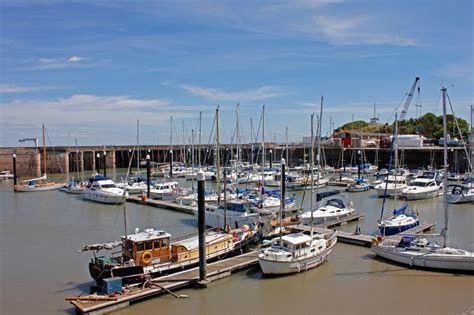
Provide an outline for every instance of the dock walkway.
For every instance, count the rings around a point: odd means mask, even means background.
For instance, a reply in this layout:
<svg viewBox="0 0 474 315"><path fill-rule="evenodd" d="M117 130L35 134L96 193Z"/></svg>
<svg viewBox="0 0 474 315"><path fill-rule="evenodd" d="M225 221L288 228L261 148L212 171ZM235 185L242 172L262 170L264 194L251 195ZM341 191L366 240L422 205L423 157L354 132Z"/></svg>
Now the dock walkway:
<svg viewBox="0 0 474 315"><path fill-rule="evenodd" d="M144 201L141 196L128 196L127 201L140 204L166 209L189 214L194 214L194 207L184 205L180 205L180 204L168 201L161 200L157 200L149 198Z"/></svg>
<svg viewBox="0 0 474 315"><path fill-rule="evenodd" d="M119 295L116 300L90 301L80 300L80 296L77 300L71 299L70 303L75 306L77 312L83 314L102 314L127 307L132 304L141 300L159 295L168 292L169 290L176 289L192 285L197 284L199 277L199 266L188 270L157 278L155 278L150 282L154 283L149 287L142 288L140 287L132 287L130 292ZM231 273L251 266L258 262L258 254L256 250L251 252L214 262L207 265L207 280L212 281L217 280L231 275Z"/></svg>

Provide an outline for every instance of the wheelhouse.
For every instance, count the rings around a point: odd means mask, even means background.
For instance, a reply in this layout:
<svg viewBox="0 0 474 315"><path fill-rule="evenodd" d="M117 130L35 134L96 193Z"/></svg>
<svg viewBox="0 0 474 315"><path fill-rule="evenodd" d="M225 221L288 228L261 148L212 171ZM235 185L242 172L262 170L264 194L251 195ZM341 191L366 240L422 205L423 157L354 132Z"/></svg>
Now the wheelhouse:
<svg viewBox="0 0 474 315"><path fill-rule="evenodd" d="M133 259L136 265L145 266L152 264L170 262L170 239L171 235L161 230L148 229L143 232L133 234L122 237L123 247L123 251L122 253L125 261L129 261Z"/></svg>

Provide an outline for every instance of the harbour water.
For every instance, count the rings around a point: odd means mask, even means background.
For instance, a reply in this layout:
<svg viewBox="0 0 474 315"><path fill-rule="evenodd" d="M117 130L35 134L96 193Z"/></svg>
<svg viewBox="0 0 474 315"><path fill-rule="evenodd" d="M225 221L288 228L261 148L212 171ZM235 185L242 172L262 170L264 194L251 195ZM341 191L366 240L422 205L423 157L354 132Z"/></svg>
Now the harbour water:
<svg viewBox="0 0 474 315"><path fill-rule="evenodd" d="M166 295L145 301L116 312L116 314L139 314L148 313L179 314L352 314L461 314L467 310L474 311L474 276L441 272L414 270L379 259L367 248L338 243L328 262L313 270L292 276L280 277L264 277L257 266L212 283L205 289L184 289L180 293L189 295L188 299L177 299L170 295ZM113 206L84 201L78 196L61 192L25 193L13 193L12 181L2 181L0 185L0 275L1 279L0 314L53 314L74 313L73 308L63 298L88 293L91 282L87 267L91 252L77 252L85 244L118 240L124 231L123 206ZM195 216L131 203L126 203L128 231L140 228L154 227L164 229L177 237L197 230ZM474 250L474 210L472 205L449 205L449 237L458 246ZM365 220L343 226L342 230L353 231L359 223L364 234L375 232L380 213L382 201L373 190L361 193L343 194L353 201L354 207L366 214ZM443 200L439 197L429 200L410 202L419 212L420 221L439 221ZM386 210L393 210L393 201L387 201ZM296 198L301 201L301 191Z"/></svg>

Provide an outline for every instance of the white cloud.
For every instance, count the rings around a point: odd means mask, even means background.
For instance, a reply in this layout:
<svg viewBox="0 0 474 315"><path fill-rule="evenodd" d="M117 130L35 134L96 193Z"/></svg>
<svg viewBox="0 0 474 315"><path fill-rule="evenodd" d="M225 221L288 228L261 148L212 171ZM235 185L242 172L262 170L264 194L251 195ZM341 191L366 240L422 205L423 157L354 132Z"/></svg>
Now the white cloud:
<svg viewBox="0 0 474 315"><path fill-rule="evenodd" d="M295 26L297 30L316 37L325 39L331 43L340 45L361 44L385 44L397 46L417 46L416 40L410 38L406 38L395 34L379 31L377 25L381 23L374 20L376 18L364 16L342 17L315 16L307 23L302 23Z"/></svg>
<svg viewBox="0 0 474 315"><path fill-rule="evenodd" d="M34 87L20 86L13 84L0 84L0 93L19 93L32 92L37 91L43 89L39 87Z"/></svg>
<svg viewBox="0 0 474 315"><path fill-rule="evenodd" d="M30 66L24 68L18 69L21 70L26 71L49 70L69 68L89 68L94 67L100 64L100 62L90 62L88 58L76 56L73 56L68 58L39 58L36 63Z"/></svg>
<svg viewBox="0 0 474 315"><path fill-rule="evenodd" d="M223 91L219 89L213 88L203 88L195 86L182 84L183 85L179 85L181 88L195 95L204 97L212 100L229 101L239 102L240 101L255 101L278 97L290 94L289 93L280 88L277 88L269 86L263 86L253 90L246 90L230 92Z"/></svg>

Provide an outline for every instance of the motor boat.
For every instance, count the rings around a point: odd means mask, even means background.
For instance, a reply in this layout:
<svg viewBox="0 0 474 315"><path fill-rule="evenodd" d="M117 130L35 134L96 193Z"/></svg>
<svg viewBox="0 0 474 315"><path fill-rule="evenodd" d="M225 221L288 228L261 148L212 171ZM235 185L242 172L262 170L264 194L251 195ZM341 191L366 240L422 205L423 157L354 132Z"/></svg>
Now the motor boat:
<svg viewBox="0 0 474 315"><path fill-rule="evenodd" d="M117 186L114 181L106 177L99 175L90 178L85 188L82 193L83 199L109 204L121 204L125 202L128 194L122 189Z"/></svg>
<svg viewBox="0 0 474 315"><path fill-rule="evenodd" d="M438 196L443 193L443 187L436 181L436 177L433 172L424 172L422 175L414 179L402 192L401 197L409 200L413 200L426 199Z"/></svg>
<svg viewBox="0 0 474 315"><path fill-rule="evenodd" d="M405 176L399 176L389 175L386 181L382 183L375 186L374 189L376 190L379 197L384 197L385 195L388 197L393 197L400 196L403 190L407 187L407 183L406 178Z"/></svg>
<svg viewBox="0 0 474 315"><path fill-rule="evenodd" d="M304 225L311 225L311 211L312 215L313 223L316 224L322 223L333 220L336 220L343 217L349 216L355 213L352 202L349 202L347 207L341 199L334 198L327 200L326 204L318 209L310 211L305 212L298 217Z"/></svg>

